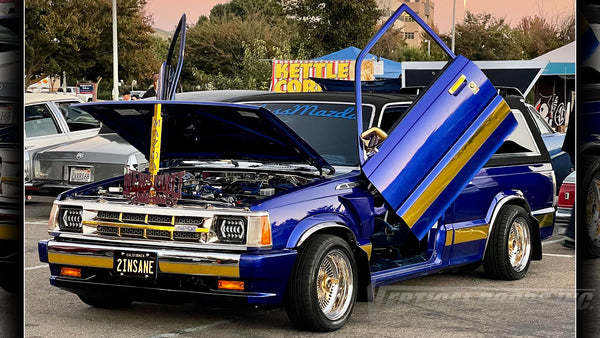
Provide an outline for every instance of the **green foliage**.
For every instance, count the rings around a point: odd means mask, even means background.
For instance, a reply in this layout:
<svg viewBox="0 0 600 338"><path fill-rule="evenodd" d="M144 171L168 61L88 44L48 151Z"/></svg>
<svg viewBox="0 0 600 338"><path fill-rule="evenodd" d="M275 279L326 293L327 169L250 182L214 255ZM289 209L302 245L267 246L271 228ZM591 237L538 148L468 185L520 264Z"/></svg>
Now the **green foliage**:
<svg viewBox="0 0 600 338"><path fill-rule="evenodd" d="M351 0L281 0L287 15L293 19L297 26L297 33L292 45L301 46L310 52L310 57L315 57L330 53L351 46L362 48L367 43L374 33L377 20L380 16L375 0L365 0L361 1Z"/></svg>
<svg viewBox="0 0 600 338"><path fill-rule="evenodd" d="M564 45L574 40L575 36L574 32L575 24L574 17L571 16L561 21L551 22L538 16L522 18L516 27L512 28L506 24L503 18L498 19L487 13L477 15L467 12L465 22L456 26L455 53L464 55L471 60L502 60L531 59ZM451 34L441 36L449 46L451 44Z"/></svg>
<svg viewBox="0 0 600 338"><path fill-rule="evenodd" d="M186 57L184 68L192 71L181 76L185 87L191 83L202 88L228 89L237 88L268 88L268 82L264 81L270 77L270 60L279 56L283 50L289 51L289 45L290 38L294 33L284 14L281 6L277 1L247 0L234 0L232 2L214 7L209 18L201 18L196 25L190 28L187 34ZM292 57L288 51L286 57Z"/></svg>
<svg viewBox="0 0 600 338"><path fill-rule="evenodd" d="M462 54L472 60L503 60L522 59L522 54L518 38L520 34L516 33L502 18L498 19L487 13L479 14L475 15L467 11L465 22L456 26L455 50L456 54ZM451 36L445 36L446 40L450 42Z"/></svg>
<svg viewBox="0 0 600 338"><path fill-rule="evenodd" d="M65 71L70 85L77 81L97 81L101 78L112 78L112 1L108 0L89 1L85 0L27 0L25 7L25 52L26 84L35 83L38 79ZM150 78L158 69L160 62L156 52L157 48L163 49L163 45L152 36L153 32L151 18L144 16L143 11L146 0L117 0L119 64L119 78L128 84L133 80L140 82ZM106 81L101 85L105 85L110 81Z"/></svg>
<svg viewBox="0 0 600 338"><path fill-rule="evenodd" d="M546 53L552 50L574 41L575 35L574 31L575 27L574 16L570 16L562 20L553 22L538 16L522 18L516 28L521 34L523 55L525 59L530 59Z"/></svg>

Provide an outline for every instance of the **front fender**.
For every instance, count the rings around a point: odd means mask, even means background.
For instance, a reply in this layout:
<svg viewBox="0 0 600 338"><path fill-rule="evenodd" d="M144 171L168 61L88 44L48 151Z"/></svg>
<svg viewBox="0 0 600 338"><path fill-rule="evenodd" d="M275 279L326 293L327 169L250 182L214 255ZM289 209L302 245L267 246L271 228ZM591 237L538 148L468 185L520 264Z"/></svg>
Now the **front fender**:
<svg viewBox="0 0 600 338"><path fill-rule="evenodd" d="M357 229L352 229L346 224L349 224L349 220L345 217L343 215L331 213L321 214L307 217L297 223L289 237L285 248L295 248L301 245L309 237L320 230L328 228L337 228L345 232L351 233L356 244L357 233Z"/></svg>

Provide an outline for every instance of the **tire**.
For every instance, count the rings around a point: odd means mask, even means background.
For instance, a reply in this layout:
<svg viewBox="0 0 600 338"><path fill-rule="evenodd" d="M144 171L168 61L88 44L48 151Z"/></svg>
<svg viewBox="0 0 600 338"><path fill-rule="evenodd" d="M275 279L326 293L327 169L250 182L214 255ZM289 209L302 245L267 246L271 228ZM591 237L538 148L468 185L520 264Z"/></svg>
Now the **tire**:
<svg viewBox="0 0 600 338"><path fill-rule="evenodd" d="M579 170L584 178L582 188L579 196L582 196L582 202L581 206L576 206L579 212L577 220L583 220L576 222L584 226L578 226L577 242L578 251L588 258L593 258L600 257L600 157L592 156L581 159L583 170Z"/></svg>
<svg viewBox="0 0 600 338"><path fill-rule="evenodd" d="M339 237L331 235L316 235L301 247L290 279L286 296L285 308L292 323L297 329L316 331L332 331L341 328L350 316L356 299L358 279L355 258L349 245Z"/></svg>
<svg viewBox="0 0 600 338"><path fill-rule="evenodd" d="M526 274L529 267L532 255L531 234L531 227L529 215L522 207L509 205L502 208L493 226L484 259L484 268L487 274L493 278L507 280L517 280L523 278Z"/></svg>
<svg viewBox="0 0 600 338"><path fill-rule="evenodd" d="M79 295L78 296L82 302L93 307L108 309L112 309L125 308L131 304L131 300L119 298L103 296L97 296Z"/></svg>

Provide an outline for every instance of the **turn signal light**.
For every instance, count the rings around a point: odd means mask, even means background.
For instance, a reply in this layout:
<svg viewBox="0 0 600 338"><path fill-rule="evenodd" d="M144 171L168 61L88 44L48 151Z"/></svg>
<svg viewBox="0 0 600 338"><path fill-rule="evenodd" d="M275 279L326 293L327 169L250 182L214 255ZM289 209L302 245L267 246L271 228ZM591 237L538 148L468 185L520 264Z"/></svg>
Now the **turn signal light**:
<svg viewBox="0 0 600 338"><path fill-rule="evenodd" d="M219 280L218 283L218 289L236 290L243 291L245 287L245 285L243 281L237 281Z"/></svg>
<svg viewBox="0 0 600 338"><path fill-rule="evenodd" d="M80 278L81 276L81 269L79 268L65 267L61 267L60 275L63 276L73 277L77 277Z"/></svg>
<svg viewBox="0 0 600 338"><path fill-rule="evenodd" d="M269 222L269 217L267 216L262 216L261 219L261 245L270 245L272 244L271 237L271 226Z"/></svg>

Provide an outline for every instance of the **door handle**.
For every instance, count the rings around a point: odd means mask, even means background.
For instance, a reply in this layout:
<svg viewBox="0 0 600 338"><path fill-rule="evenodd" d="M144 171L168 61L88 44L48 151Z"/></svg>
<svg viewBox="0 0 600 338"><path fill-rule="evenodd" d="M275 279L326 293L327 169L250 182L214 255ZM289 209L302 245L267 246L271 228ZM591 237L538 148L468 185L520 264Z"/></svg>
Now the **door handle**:
<svg viewBox="0 0 600 338"><path fill-rule="evenodd" d="M451 95L458 95L459 92L466 87L465 84L467 83L467 79L465 75L463 74L458 78L448 91ZM479 90L478 85L473 81L470 81L468 84L469 89L476 95Z"/></svg>
<svg viewBox="0 0 600 338"><path fill-rule="evenodd" d="M467 79L465 75L464 74L460 76L450 88L448 91L451 95L457 95L465 86Z"/></svg>

